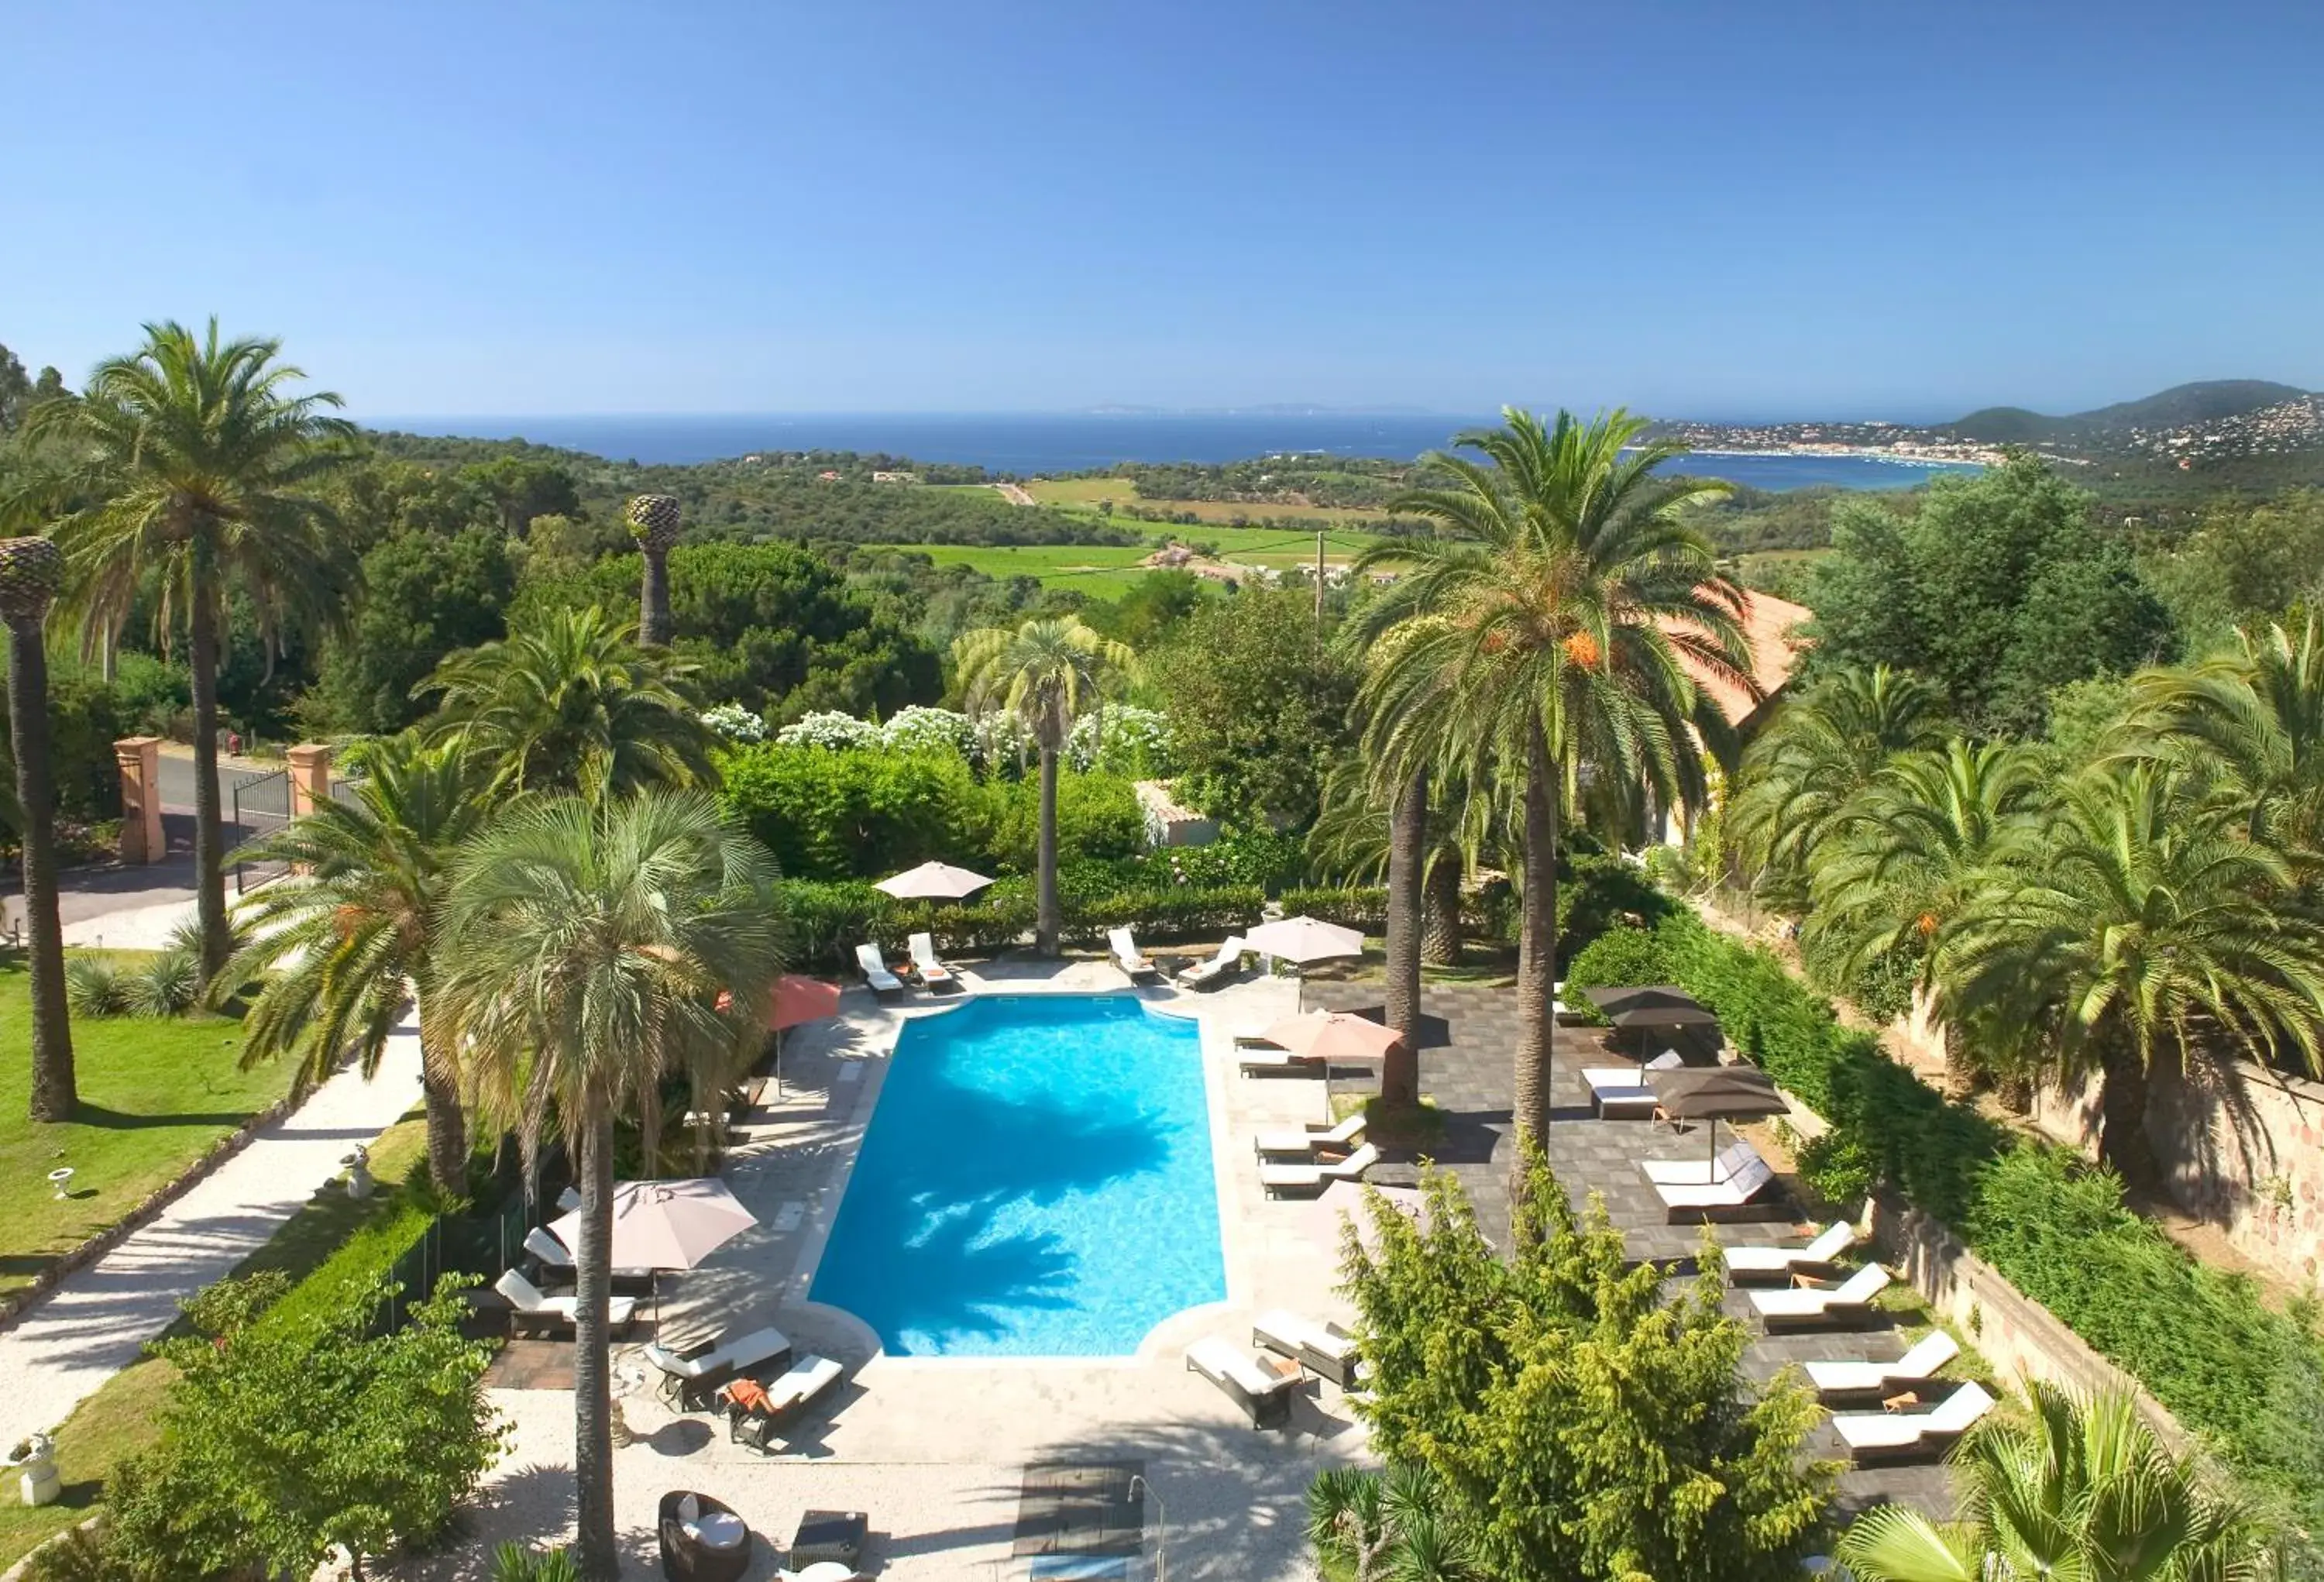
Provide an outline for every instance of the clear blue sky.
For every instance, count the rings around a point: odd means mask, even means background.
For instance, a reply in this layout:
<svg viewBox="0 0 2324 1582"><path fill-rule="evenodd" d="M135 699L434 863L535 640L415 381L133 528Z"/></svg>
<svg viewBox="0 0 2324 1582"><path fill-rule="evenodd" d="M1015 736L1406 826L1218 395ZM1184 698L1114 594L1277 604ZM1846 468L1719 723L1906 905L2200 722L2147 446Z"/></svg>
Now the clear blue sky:
<svg viewBox="0 0 2324 1582"><path fill-rule="evenodd" d="M10 129L0 162L0 342L78 378L149 318L221 315L229 331L271 331L359 414L1064 410L1108 402L1198 406L1295 401L1473 412L1510 402L1628 404L1668 415L1942 415L1993 401L2074 410L2195 377L2260 376L2324 387L2324 9L2312 0L1895 5L1637 0L1632 5L925 0L814 4L110 5L12 5L0 70Z"/></svg>

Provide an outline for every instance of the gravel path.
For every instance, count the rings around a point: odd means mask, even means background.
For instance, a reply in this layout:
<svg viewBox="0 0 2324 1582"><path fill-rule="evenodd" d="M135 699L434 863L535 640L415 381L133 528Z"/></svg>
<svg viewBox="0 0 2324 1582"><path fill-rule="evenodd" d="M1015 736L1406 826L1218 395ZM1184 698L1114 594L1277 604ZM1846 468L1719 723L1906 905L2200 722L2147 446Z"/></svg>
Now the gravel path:
<svg viewBox="0 0 2324 1582"><path fill-rule="evenodd" d="M375 1080L367 1082L351 1067L330 1078L299 1109L262 1131L248 1146L100 1260L69 1275L47 1300L0 1336L0 1446L31 1432L52 1429L110 1376L136 1360L142 1347L177 1318L180 1300L231 1272L340 1170L340 1158L358 1144L369 1143L418 1102L420 1091L417 1023L408 1022L392 1039Z"/></svg>

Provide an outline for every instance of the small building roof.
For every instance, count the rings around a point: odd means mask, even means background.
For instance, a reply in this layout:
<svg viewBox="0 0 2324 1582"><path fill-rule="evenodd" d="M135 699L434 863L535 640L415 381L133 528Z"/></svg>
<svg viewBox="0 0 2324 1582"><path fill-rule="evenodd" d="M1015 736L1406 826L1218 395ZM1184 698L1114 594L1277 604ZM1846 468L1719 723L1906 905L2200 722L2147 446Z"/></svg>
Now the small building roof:
<svg viewBox="0 0 2324 1582"><path fill-rule="evenodd" d="M1761 696L1757 699L1734 681L1683 655L1682 662L1701 690L1716 704L1731 726L1740 727L1790 680L1809 644L1794 630L1813 616L1810 609L1771 595L1746 590L1742 615L1751 654L1751 671Z"/></svg>

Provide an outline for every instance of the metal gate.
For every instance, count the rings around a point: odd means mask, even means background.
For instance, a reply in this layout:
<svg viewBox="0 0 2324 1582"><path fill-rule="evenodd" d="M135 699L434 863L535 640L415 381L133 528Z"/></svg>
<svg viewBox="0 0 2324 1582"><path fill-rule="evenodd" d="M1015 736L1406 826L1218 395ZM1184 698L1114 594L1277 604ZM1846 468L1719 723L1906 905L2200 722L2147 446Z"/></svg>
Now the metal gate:
<svg viewBox="0 0 2324 1582"><path fill-rule="evenodd" d="M238 846L273 833L288 822L291 815L291 789L288 768L240 776L229 789L229 803L234 839ZM281 874L287 865L280 863L252 863L237 860L234 865L237 894Z"/></svg>

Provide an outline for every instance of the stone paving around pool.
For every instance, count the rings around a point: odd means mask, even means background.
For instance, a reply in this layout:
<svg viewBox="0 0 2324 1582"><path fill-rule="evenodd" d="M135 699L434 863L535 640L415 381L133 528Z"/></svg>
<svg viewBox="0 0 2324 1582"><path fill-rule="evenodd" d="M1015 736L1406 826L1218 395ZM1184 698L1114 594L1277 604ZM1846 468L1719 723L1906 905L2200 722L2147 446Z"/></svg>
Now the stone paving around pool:
<svg viewBox="0 0 2324 1582"><path fill-rule="evenodd" d="M751 1577L775 1575L764 1537L786 1540L806 1509L866 1511L874 1534L866 1568L895 1580L1026 1577L1016 1528L1026 1468L1042 1463L1136 1463L1152 1495L1146 1507L1148 1568L1165 1545L1171 1577L1239 1582L1305 1582L1314 1576L1301 1533L1304 1489L1321 1467L1368 1459L1364 1432L1331 1384L1306 1383L1287 1431L1255 1431L1235 1404L1182 1363L1189 1343L1219 1335L1248 1348L1251 1317L1273 1306L1345 1322L1351 1310L1333 1291L1335 1254L1313 1204L1263 1197L1250 1148L1254 1131L1323 1118L1325 1085L1312 1078L1238 1077L1231 1034L1294 1012L1302 990L1290 980L1248 980L1204 995L1144 990L1165 1011L1200 1016L1218 1180L1229 1300L1167 1319L1129 1359L908 1358L881 1355L872 1330L846 1313L807 1301L807 1292L901 1023L956 1000L916 993L890 1006L851 988L836 1020L785 1035L782 1097L770 1096L731 1153L725 1179L762 1223L686 1275L665 1278L659 1318L667 1337L776 1325L798 1349L839 1358L849 1374L781 1456L764 1457L729 1441L723 1417L673 1412L642 1383L621 1404L638 1440L616 1453L616 1503L637 1575L655 1573L653 1520L661 1494L684 1487L713 1494L738 1510L763 1539ZM1505 1237L1513 998L1508 991L1459 987L1427 992L1427 1011L1448 1020L1451 1047L1423 1050L1423 1087L1451 1113L1442 1160L1463 1180L1492 1235ZM397 1570L411 1577L484 1577L498 1540L560 1541L571 1524L571 1396L567 1390L500 1389L494 1399L517 1426L513 1453L495 1474L466 1547ZM1640 1157L1699 1153L1704 1141L1589 1117L1578 1032L1558 1063L1554 1157L1576 1193L1599 1189L1638 1254L1683 1257L1694 1249L1693 1229L1666 1226L1634 1162ZM1118 991L1125 980L1108 963L1001 960L968 971L968 985L1024 992ZM1789 1360L1895 1357L1902 1338L1879 1328L1756 1340L1746 1366L1764 1377ZM1946 1509L1944 1474L1931 1466L1848 1476L1850 1503L1885 1496ZM1307 1004L1378 1004L1377 984L1312 983ZM1792 1226L1722 1226L1727 1240L1766 1240ZM1410 1180L1413 1162L1391 1159L1371 1179ZM643 1379L632 1345L620 1345L616 1370Z"/></svg>

